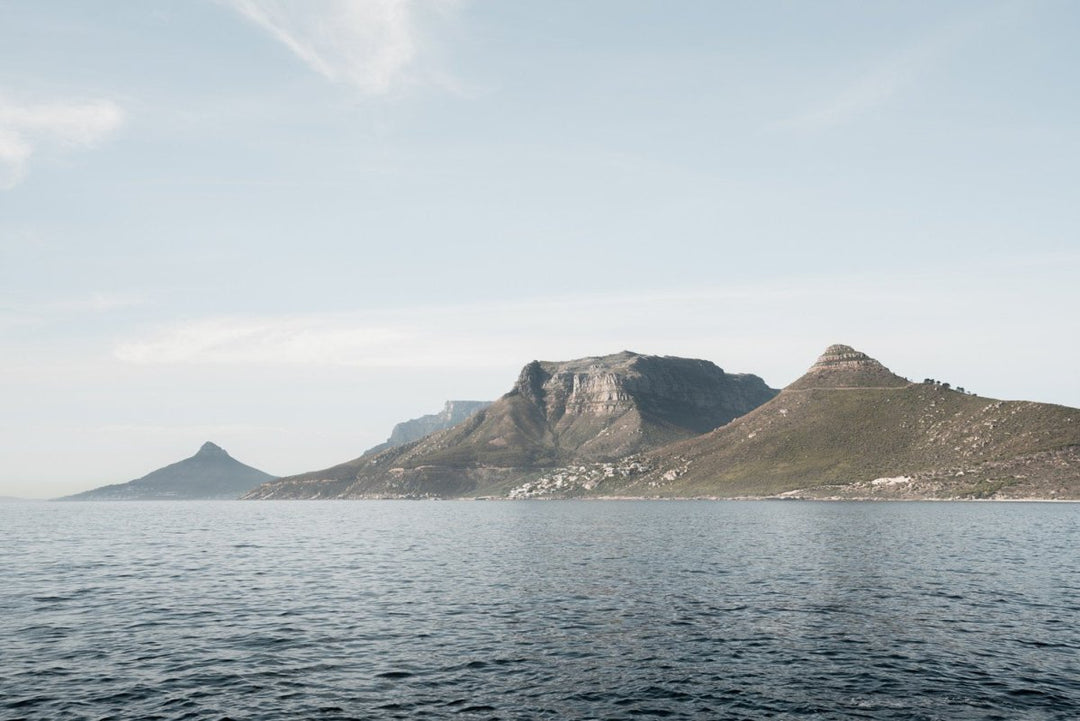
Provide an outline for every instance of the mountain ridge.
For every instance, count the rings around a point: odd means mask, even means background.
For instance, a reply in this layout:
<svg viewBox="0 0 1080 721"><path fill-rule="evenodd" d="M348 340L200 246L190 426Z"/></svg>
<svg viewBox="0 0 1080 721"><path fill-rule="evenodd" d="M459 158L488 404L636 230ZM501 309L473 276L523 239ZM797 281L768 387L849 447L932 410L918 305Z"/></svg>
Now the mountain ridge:
<svg viewBox="0 0 1080 721"><path fill-rule="evenodd" d="M477 412L491 405L491 401L446 400L443 409L437 413L425 415L395 424L387 440L365 451L363 455L371 455L418 440L439 430L451 427L467 419Z"/></svg>
<svg viewBox="0 0 1080 721"><path fill-rule="evenodd" d="M917 384L895 374L879 361L847 345L830 345L801 377L748 410L699 433L683 417L694 407L695 369L708 375L708 362L624 353L562 362L532 361L523 368L511 390L491 406L458 425L394 449L316 472L264 484L246 497L399 498L491 496L513 498L635 497L647 498L1010 499L1080 499L1080 409L1053 404L993 399L970 394L928 379ZM681 385L659 382L666 392L651 398L648 386L665 375L647 368L651 362L681 367Z"/></svg>
<svg viewBox="0 0 1080 721"><path fill-rule="evenodd" d="M748 374L728 374L710 361L624 352L557 362L536 360L525 365L507 394L461 423L408 444L317 471L281 479L255 489L247 498L346 497L445 497L472 494L503 494L515 480L562 463L610 460L693 436L727 422L776 395L759 377Z"/></svg>
<svg viewBox="0 0 1080 721"><path fill-rule="evenodd" d="M750 497L900 499L933 498L1080 498L1080 410L1052 404L990 399L958 391L931 381L912 383L896 375L875 360L847 346L830 346L809 370L770 401L715 431L644 454L634 460L639 470L596 482L597 469L576 472L577 481L559 487L542 478L530 487L514 489L519 497L581 494L585 482L593 495L638 495L650 497Z"/></svg>

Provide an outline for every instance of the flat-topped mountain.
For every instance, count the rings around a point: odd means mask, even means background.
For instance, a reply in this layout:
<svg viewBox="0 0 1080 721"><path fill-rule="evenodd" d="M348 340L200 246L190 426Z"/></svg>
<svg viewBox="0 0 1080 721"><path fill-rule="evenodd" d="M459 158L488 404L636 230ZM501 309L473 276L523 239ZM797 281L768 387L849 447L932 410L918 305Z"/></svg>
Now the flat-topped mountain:
<svg viewBox="0 0 1080 721"><path fill-rule="evenodd" d="M194 456L154 471L138 479L125 483L109 485L62 498L57 500L99 501L126 500L176 500L235 499L262 483L272 480L274 476L246 465L232 458L225 450L211 442L206 442Z"/></svg>
<svg viewBox="0 0 1080 721"><path fill-rule="evenodd" d="M489 401L447 400L440 412L423 416L399 423L395 425L388 440L366 451L365 456L418 440L434 432L454 426L470 417L477 412L491 405Z"/></svg>
<svg viewBox="0 0 1080 721"><path fill-rule="evenodd" d="M699 437L676 443L635 458L633 472L599 481L596 468L574 473L577 480L558 488L546 479L515 491L515 496L573 495L592 479L591 495L754 497L764 496L858 498L1080 498L1080 409L1048 404L990 399L967 394L931 381L913 384L895 375L877 361L847 346L830 346L808 372L767 403L727 425Z"/></svg>
<svg viewBox="0 0 1080 721"><path fill-rule="evenodd" d="M612 460L707 432L749 411L773 397L776 392L753 374L728 374L709 361L645 355L626 351L617 354L562 362L533 361L524 367L510 392L460 424L408 444L326 469L270 482L252 491L247 498L440 497L504 493L517 481L544 469L568 463Z"/></svg>

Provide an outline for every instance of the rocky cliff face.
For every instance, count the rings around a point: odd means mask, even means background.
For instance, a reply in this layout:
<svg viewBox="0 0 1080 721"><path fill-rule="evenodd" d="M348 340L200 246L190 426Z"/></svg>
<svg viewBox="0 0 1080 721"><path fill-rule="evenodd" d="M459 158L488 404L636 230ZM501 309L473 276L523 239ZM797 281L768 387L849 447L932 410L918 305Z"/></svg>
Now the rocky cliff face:
<svg viewBox="0 0 1080 721"><path fill-rule="evenodd" d="M549 432L562 460L591 460L612 459L673 439L707 432L757 407L775 394L758 376L728 374L709 361L670 357L648 356L625 351L615 355L562 362L533 362L526 366L510 394L524 399Z"/></svg>
<svg viewBox="0 0 1080 721"><path fill-rule="evenodd" d="M516 480L567 462L608 461L709 431L764 403L777 393L756 376L728 374L709 361L644 355L628 352L561 362L533 361L524 367L510 392L460 424L411 443L331 468L279 481L255 490L251 497L348 497L502 495Z"/></svg>
<svg viewBox="0 0 1080 721"><path fill-rule="evenodd" d="M418 440L437 431L452 427L492 404L488 401L447 400L439 413L426 415L396 424L387 441L366 451L365 456Z"/></svg>
<svg viewBox="0 0 1080 721"><path fill-rule="evenodd" d="M194 456L154 471L141 478L126 483L108 485L58 500L174 500L235 499L261 484L274 478L269 474L246 465L232 458L225 450L213 443L207 441Z"/></svg>

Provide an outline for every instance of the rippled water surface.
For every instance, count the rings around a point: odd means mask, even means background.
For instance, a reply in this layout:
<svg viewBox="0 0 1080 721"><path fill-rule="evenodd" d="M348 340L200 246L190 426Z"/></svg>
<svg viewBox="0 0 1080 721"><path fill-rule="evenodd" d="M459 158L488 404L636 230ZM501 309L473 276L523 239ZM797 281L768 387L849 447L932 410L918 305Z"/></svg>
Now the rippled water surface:
<svg viewBox="0 0 1080 721"><path fill-rule="evenodd" d="M1080 504L708 502L210 502L204 503L0 504L0 717L38 719L347 719L604 719L652 717L708 719L1078 719L1080 709Z"/></svg>

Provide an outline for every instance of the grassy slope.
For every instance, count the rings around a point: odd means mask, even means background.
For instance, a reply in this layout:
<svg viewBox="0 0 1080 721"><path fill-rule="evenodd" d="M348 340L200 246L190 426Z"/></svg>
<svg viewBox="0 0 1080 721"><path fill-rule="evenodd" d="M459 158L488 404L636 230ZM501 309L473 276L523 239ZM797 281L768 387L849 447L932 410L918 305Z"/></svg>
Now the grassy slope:
<svg viewBox="0 0 1080 721"><path fill-rule="evenodd" d="M983 464L1080 445L1080 410L1048 404L997 401L958 393L931 385L915 384L900 389L851 389L787 391L755 411L707 435L662 449L653 456L661 470L686 467L679 479L663 484L662 495L767 495L824 484L840 484L945 469L974 469Z"/></svg>

